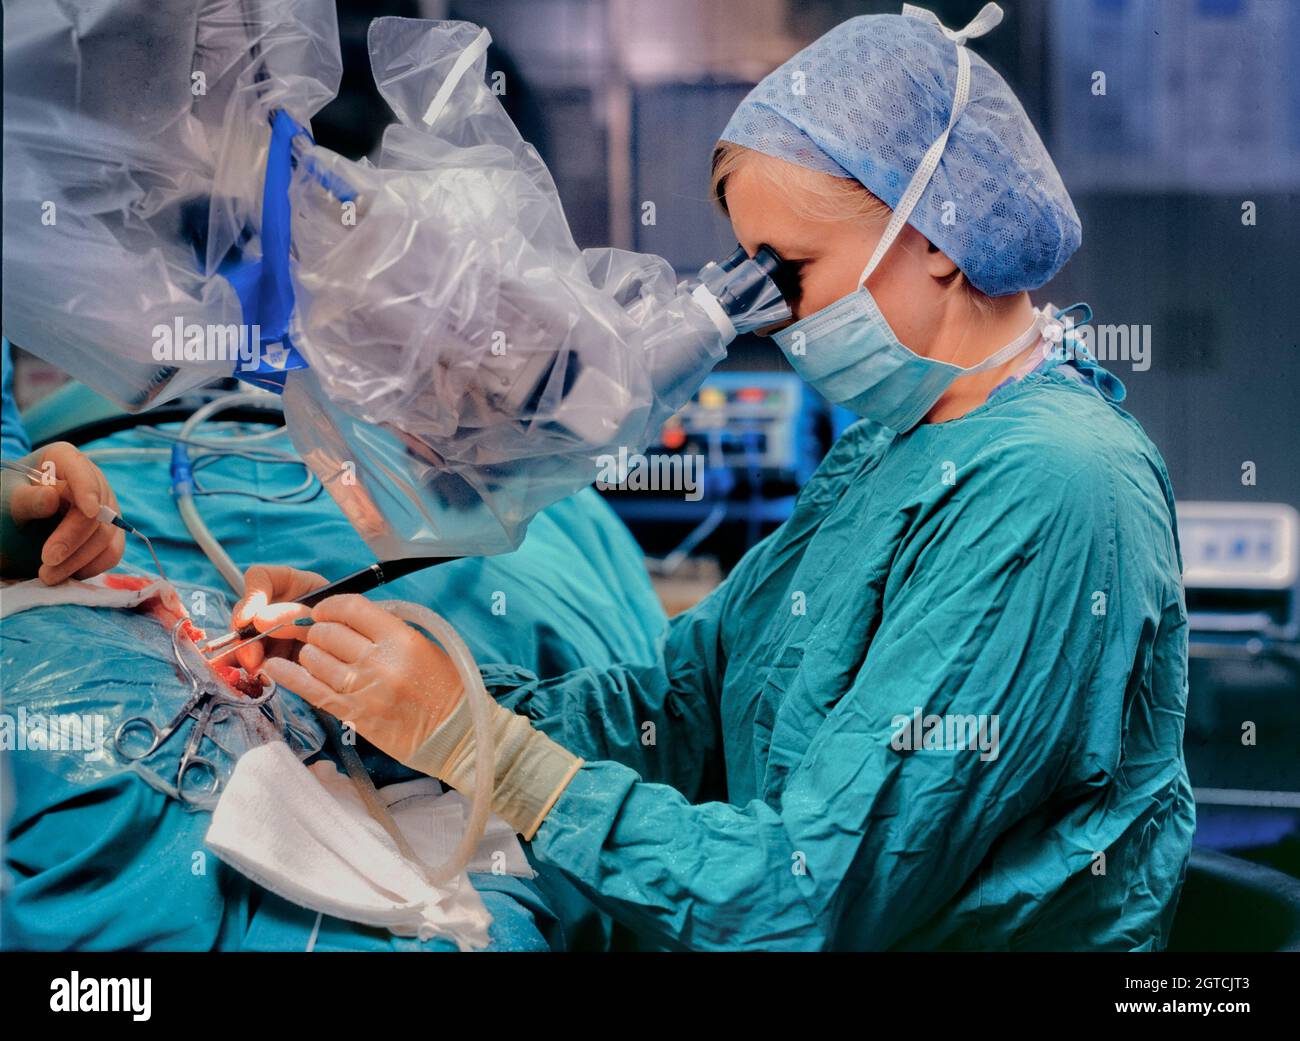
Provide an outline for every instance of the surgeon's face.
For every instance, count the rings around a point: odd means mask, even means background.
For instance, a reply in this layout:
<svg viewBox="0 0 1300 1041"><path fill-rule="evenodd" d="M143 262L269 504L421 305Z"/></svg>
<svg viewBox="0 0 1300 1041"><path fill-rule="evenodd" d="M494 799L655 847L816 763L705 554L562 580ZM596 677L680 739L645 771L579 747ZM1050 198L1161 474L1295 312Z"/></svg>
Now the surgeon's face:
<svg viewBox="0 0 1300 1041"><path fill-rule="evenodd" d="M812 314L853 291L884 230L885 220L859 218L810 220L798 192L809 191L810 179L830 177L768 156L753 155L726 181L725 190L727 207L736 238L751 256L764 244L775 250L790 266L784 289L796 320ZM919 350L933 338L933 325L947 291L937 278L956 267L907 224L871 277L869 288L890 325L903 343ZM777 325L759 331L765 335L783 326ZM764 170L763 164L779 164L779 168Z"/></svg>

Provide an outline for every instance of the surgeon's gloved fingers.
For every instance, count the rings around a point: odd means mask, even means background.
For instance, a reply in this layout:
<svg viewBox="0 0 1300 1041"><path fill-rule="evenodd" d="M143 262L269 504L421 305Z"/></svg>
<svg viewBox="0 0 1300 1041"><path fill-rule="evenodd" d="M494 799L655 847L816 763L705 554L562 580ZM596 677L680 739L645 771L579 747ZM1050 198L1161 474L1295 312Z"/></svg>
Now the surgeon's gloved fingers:
<svg viewBox="0 0 1300 1041"><path fill-rule="evenodd" d="M211 660L214 664L227 666L238 665L251 675L256 674L265 658L276 655L273 649L265 647L267 640L260 640L234 651L219 655Z"/></svg>
<svg viewBox="0 0 1300 1041"><path fill-rule="evenodd" d="M125 533L118 529L113 529L109 539L109 545L95 558L76 572L73 577L79 580L88 579L111 569L117 565L123 557L125 546Z"/></svg>
<svg viewBox="0 0 1300 1041"><path fill-rule="evenodd" d="M77 510L70 509L47 539L42 551L42 563L50 567L57 568L72 557L96 532L116 530L111 527L86 517Z"/></svg>
<svg viewBox="0 0 1300 1041"><path fill-rule="evenodd" d="M318 705L331 697L360 734L398 760L413 753L462 698L463 683L453 661L436 643L405 622L359 595L328 598L312 612L317 624L309 628L307 644L298 652L296 682L313 681L312 693L301 691L290 681L288 686ZM267 670L277 680L279 672Z"/></svg>
<svg viewBox="0 0 1300 1041"><path fill-rule="evenodd" d="M43 565L38 572L38 576L46 585L55 585L65 580L90 564L106 550L116 549L119 559L123 545L121 538L122 534L119 529L101 525L100 530L94 533L69 556L56 566Z"/></svg>
<svg viewBox="0 0 1300 1041"><path fill-rule="evenodd" d="M306 628L281 624L310 613L309 609L295 603L277 603L263 606L254 613L247 610L248 604L244 602L245 610L232 614L232 627L238 629L250 624L260 634L275 628L273 636L253 642L246 642L232 651L228 651L213 659L213 664L224 665L238 664L251 674L256 672L265 658L273 656L295 661L300 644L305 638Z"/></svg>
<svg viewBox="0 0 1300 1041"><path fill-rule="evenodd" d="M29 485L18 487L11 496L9 504L11 516L15 523L20 525L35 520L40 520L55 516L63 500L56 486Z"/></svg>
<svg viewBox="0 0 1300 1041"><path fill-rule="evenodd" d="M360 594L343 594L325 599L313 610L312 615L316 622L338 622L350 627L373 642L377 643L387 638L394 638L407 628L403 621Z"/></svg>
<svg viewBox="0 0 1300 1041"><path fill-rule="evenodd" d="M346 717L347 702L330 687L315 677L300 664L276 657L268 657L260 670L279 685L299 695L313 705L341 719Z"/></svg>
<svg viewBox="0 0 1300 1041"><path fill-rule="evenodd" d="M312 591L328 584L325 578L317 574L279 565L254 565L247 570L244 577L245 585L244 596L235 606L232 612L232 625L238 628L248 624L253 615L275 602L293 602Z"/></svg>
<svg viewBox="0 0 1300 1041"><path fill-rule="evenodd" d="M237 666L242 668L250 675L255 675L261 668L267 654L261 647L262 640L257 643L229 654L219 655L211 660L216 666Z"/></svg>
<svg viewBox="0 0 1300 1041"><path fill-rule="evenodd" d="M376 645L373 642L349 626L341 623L331 622L318 622L305 630L307 643L328 652L338 660L349 663L357 662Z"/></svg>
<svg viewBox="0 0 1300 1041"><path fill-rule="evenodd" d="M218 664L238 664L251 674L255 674L265 659L274 657L296 662L299 649L304 645L294 640L271 637L250 643L240 648L231 655L224 656L217 660Z"/></svg>
<svg viewBox="0 0 1300 1041"><path fill-rule="evenodd" d="M306 640L305 627L290 627L287 623L310 614L310 609L294 602L277 602L266 605L250 615L247 621L259 632L265 632L279 626L284 626L276 631L276 638L283 640Z"/></svg>
<svg viewBox="0 0 1300 1041"><path fill-rule="evenodd" d="M327 651L309 644L300 649L298 662L308 673L342 697L357 691L364 683L356 666L339 660Z"/></svg>
<svg viewBox="0 0 1300 1041"><path fill-rule="evenodd" d="M84 517L94 520L101 504L115 505L107 482L98 467L75 446L66 442L57 442L42 449L36 454L38 462L28 464L40 469L45 462L54 462L54 478L66 483L65 497Z"/></svg>

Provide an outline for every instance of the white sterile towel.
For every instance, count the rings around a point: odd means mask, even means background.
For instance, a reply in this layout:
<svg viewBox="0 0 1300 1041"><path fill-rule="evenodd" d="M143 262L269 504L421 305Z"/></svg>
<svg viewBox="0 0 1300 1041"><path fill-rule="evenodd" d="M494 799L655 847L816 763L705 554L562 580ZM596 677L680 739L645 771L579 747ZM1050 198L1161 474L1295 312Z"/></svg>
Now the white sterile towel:
<svg viewBox="0 0 1300 1041"><path fill-rule="evenodd" d="M437 865L449 857L459 842L468 820L469 803L456 791L443 791L440 783L432 778L420 778L383 787L379 792L403 835L424 864ZM492 813L488 819L484 835L466 869L472 873L504 874L532 879L535 875L511 824ZM357 798L354 787L345 775L333 770L333 784L347 787L351 796Z"/></svg>
<svg viewBox="0 0 1300 1041"><path fill-rule="evenodd" d="M38 579L0 584L0 619L36 607L55 605L78 605L95 607L132 608L156 596L160 597L164 605L176 612L180 612L180 603L172 586L161 579L154 579L139 589L110 587L104 573L86 581L69 580L50 587Z"/></svg>
<svg viewBox="0 0 1300 1041"><path fill-rule="evenodd" d="M345 920L386 928L397 936L449 937L462 951L486 947L491 916L465 874L442 887L430 886L423 873L402 854L394 840L369 813L350 779L327 762L305 767L283 743L275 742L249 751L239 761L215 809L205 843L221 859L259 885L296 904ZM434 780L394 785L381 791L410 847L431 867L442 862L460 837L463 802L453 793L442 794ZM486 869L532 876L515 835L498 833L506 824L490 827L471 867L477 870L486 856Z"/></svg>

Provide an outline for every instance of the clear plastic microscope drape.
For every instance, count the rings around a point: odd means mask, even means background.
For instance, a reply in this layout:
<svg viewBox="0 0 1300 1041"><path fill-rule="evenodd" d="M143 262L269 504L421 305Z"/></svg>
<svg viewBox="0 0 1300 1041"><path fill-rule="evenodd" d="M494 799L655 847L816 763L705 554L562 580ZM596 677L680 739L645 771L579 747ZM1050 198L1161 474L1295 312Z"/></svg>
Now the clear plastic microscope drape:
<svg viewBox="0 0 1300 1041"><path fill-rule="evenodd" d="M532 514L594 480L599 455L643 447L722 356L737 324L660 258L610 249L580 251L572 240L553 181L534 149L522 140L484 76L486 33L470 23L380 18L369 29L373 77L395 116L375 162L348 160L312 142L309 119L336 93L340 74L338 34L331 0L209 0L201 5L153 0L67 3L19 0L5 5L4 324L6 335L133 410L145 409L248 363L214 355L242 327L260 326L260 374L282 384L287 424L298 449L378 557L493 553L516 546Z"/></svg>

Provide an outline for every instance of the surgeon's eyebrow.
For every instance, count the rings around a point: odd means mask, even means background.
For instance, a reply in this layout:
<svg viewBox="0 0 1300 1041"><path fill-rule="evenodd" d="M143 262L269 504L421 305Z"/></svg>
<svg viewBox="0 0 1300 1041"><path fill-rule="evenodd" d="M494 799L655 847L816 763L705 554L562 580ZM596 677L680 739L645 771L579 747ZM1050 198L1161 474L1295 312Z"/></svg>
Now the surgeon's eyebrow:
<svg viewBox="0 0 1300 1041"><path fill-rule="evenodd" d="M825 237L817 235L815 225L799 226L790 232L771 239L764 243L774 250L786 260L809 259L822 255L826 250Z"/></svg>

